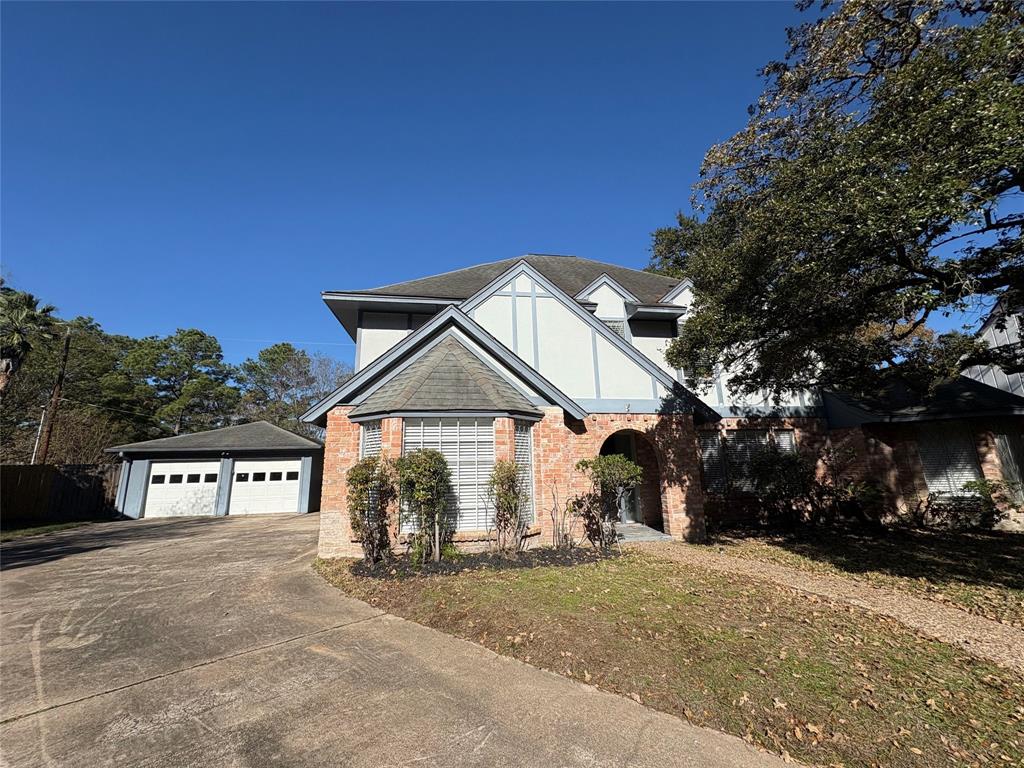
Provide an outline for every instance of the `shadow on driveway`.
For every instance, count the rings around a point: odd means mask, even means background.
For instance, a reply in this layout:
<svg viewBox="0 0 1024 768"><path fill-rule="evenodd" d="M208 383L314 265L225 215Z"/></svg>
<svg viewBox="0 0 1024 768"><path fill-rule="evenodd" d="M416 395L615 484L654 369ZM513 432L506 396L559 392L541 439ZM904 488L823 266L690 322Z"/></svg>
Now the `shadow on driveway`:
<svg viewBox="0 0 1024 768"><path fill-rule="evenodd" d="M130 520L101 522L63 531L29 537L0 545L0 572L62 559L68 556L130 544L144 543L150 540L161 543L191 537L214 525L223 522L223 518L210 517L152 520Z"/></svg>

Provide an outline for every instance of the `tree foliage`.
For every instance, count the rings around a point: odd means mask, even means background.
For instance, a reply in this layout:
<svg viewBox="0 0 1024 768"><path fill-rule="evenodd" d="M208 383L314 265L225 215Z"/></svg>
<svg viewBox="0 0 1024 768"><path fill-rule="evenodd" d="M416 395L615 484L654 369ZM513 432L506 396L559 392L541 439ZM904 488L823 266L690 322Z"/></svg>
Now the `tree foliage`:
<svg viewBox="0 0 1024 768"><path fill-rule="evenodd" d="M0 398L4 397L11 383L34 344L51 337L54 321L52 314L56 308L50 305L39 306L39 300L32 294L16 290L6 285L0 278Z"/></svg>
<svg viewBox="0 0 1024 768"><path fill-rule="evenodd" d="M260 351L256 358L247 359L238 367L235 376L242 394L237 413L248 421L265 420L291 431L317 438L321 437L321 428L301 422L301 415L317 402L332 392L352 375L352 367L318 353L311 355L289 343L278 343Z"/></svg>
<svg viewBox="0 0 1024 768"><path fill-rule="evenodd" d="M140 339L107 333L91 318L62 319L32 295L4 286L0 290L0 315L6 340L3 354L15 362L5 368L18 374L10 377L0 412L0 460L19 464L30 462L43 407L48 401L61 364L64 330L71 336L61 399L54 420L48 460L60 464L99 463L115 459L103 449L114 445L263 419L290 430L318 437L318 428L300 424L298 417L315 402L335 389L352 373L349 365L319 354L308 354L287 344L274 345L236 368L224 362L218 339L196 329L180 330L171 336ZM53 333L58 324L63 333Z"/></svg>
<svg viewBox="0 0 1024 768"><path fill-rule="evenodd" d="M694 310L667 352L670 363L704 379L716 362L733 370L732 386L741 391L782 393L813 385L869 392L897 374L921 390L974 364L994 362L1011 371L1022 368L1020 352L992 350L965 332L929 333L928 326L937 316L983 310L1000 298L1013 309L1024 301L1024 258L1020 237L1024 213L1020 200L1024 169L1024 39L1021 4L1002 0L851 0L843 4L823 3L821 17L792 30L786 59L764 67L766 86L744 129L707 153L694 196L700 219L680 215L676 226L655 232L652 268L694 281Z"/></svg>
<svg viewBox="0 0 1024 768"><path fill-rule="evenodd" d="M156 417L167 424L174 435L195 431L226 426L239 400L238 391L229 383L234 370L223 361L222 348L216 338L196 329L178 329L174 335L162 338L151 337L140 340L127 356L125 362L128 369L153 387L156 403Z"/></svg>

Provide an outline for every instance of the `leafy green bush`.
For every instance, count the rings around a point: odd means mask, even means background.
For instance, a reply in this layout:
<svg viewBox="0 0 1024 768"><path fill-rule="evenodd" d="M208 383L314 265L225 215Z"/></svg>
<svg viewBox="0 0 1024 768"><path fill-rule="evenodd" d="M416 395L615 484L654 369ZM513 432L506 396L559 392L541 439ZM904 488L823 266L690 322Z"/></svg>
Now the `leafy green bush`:
<svg viewBox="0 0 1024 768"><path fill-rule="evenodd" d="M393 463L385 457L371 456L361 460L348 470L346 477L348 488L348 506L353 533L360 538L365 562L371 565L391 557L390 519L390 506L396 497L395 470Z"/></svg>
<svg viewBox="0 0 1024 768"><path fill-rule="evenodd" d="M625 493L639 485L643 477L643 470L639 465L621 455L615 454L578 461L575 470L586 473L591 483L591 490L570 500L569 505L571 513L582 520L585 534L593 546L605 551L616 542L616 525L618 518L618 507Z"/></svg>
<svg viewBox="0 0 1024 768"><path fill-rule="evenodd" d="M751 475L765 523L790 527L800 524L834 523L840 519L853 519L866 524L875 525L879 523L883 502L883 495L880 488L872 483L850 479L842 458L832 449L822 453L823 473L820 477L815 461L798 453L780 451L773 447L756 454L751 460Z"/></svg>
<svg viewBox="0 0 1024 768"><path fill-rule="evenodd" d="M529 497L528 489L524 485L520 467L516 462L508 460L497 460L493 468L488 483L488 490L494 509L494 525L497 550L504 554L521 551L525 546L528 523L526 513Z"/></svg>
<svg viewBox="0 0 1024 768"><path fill-rule="evenodd" d="M411 452L396 461L399 487L402 503L403 522L409 522L414 530L409 539L410 549L414 562L421 564L429 557L436 562L441 559L443 543L450 538L454 520L446 515L451 489L451 473L443 454L435 450L425 449Z"/></svg>

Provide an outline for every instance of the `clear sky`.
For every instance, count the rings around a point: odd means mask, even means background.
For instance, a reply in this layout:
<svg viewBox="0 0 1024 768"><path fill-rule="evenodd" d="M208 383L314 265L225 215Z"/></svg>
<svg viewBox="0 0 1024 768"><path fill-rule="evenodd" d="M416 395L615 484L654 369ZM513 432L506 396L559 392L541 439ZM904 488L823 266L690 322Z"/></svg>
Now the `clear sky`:
<svg viewBox="0 0 1024 768"><path fill-rule="evenodd" d="M757 68L785 51L785 28L801 19L790 3L568 4L469 4L11 3L2 3L2 270L11 283L59 306L62 316L93 315L108 331L143 336L196 326L219 337L229 360L236 363L274 341L285 340L351 360L351 342L318 297L321 290L371 287L529 252L568 253L640 268L648 262L651 232L686 207L706 148L741 128L761 86Z"/></svg>

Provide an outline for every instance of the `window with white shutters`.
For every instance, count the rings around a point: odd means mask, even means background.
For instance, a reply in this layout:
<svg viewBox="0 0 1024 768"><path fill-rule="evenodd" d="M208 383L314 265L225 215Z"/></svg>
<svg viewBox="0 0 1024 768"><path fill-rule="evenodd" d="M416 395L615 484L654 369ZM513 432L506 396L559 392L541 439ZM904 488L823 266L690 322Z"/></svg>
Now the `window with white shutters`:
<svg viewBox="0 0 1024 768"><path fill-rule="evenodd" d="M366 422L362 425L361 436L361 458L380 455L381 451L381 421L376 421Z"/></svg>
<svg viewBox="0 0 1024 768"><path fill-rule="evenodd" d="M522 513L526 520L533 522L535 508L534 501L532 431L532 423L527 421L515 420L514 449L514 458L519 470L519 477L522 487L526 491L527 497L524 503Z"/></svg>
<svg viewBox="0 0 1024 768"><path fill-rule="evenodd" d="M447 461L451 474L452 490L449 513L455 518L457 530L484 530L491 526L493 515L488 497L488 480L494 465L494 443L493 418L407 418L404 423L403 440L403 454L422 449L439 450Z"/></svg>
<svg viewBox="0 0 1024 768"><path fill-rule="evenodd" d="M918 448L924 474L929 492L942 495L964 495L963 487L965 483L982 479L973 435L955 425L943 424L920 426L918 433Z"/></svg>

